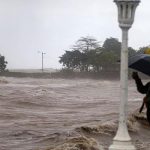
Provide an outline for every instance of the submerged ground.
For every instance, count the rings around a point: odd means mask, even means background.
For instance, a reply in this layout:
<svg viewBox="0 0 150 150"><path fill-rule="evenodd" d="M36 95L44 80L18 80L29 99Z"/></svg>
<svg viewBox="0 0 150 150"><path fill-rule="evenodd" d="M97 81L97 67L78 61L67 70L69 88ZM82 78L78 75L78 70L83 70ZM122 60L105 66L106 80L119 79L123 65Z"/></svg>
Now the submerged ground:
<svg viewBox="0 0 150 150"><path fill-rule="evenodd" d="M117 80L103 80L81 79L43 79L0 77L0 144L1 150L42 150L55 148L66 141L76 137L94 138L101 145L106 149L111 144L117 128L117 124L119 104L120 96L119 97L120 82ZM133 143L140 149L146 150L150 149L150 143L149 139L150 135L150 127L142 125L131 119L130 125L130 133L133 139ZM137 109L140 107L143 96L137 92L134 82L130 79L129 84L129 104L128 108L129 116Z"/></svg>

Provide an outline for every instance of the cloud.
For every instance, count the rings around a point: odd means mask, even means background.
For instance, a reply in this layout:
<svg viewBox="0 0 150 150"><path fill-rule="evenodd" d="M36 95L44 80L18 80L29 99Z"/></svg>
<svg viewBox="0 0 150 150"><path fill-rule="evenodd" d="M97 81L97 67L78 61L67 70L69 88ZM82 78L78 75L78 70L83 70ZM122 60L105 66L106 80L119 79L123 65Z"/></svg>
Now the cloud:
<svg viewBox="0 0 150 150"><path fill-rule="evenodd" d="M117 15L117 8L115 4L112 0L46 0L1 0L0 3L0 46L1 53L6 56L6 58L9 64L8 68L31 68L33 67L40 68L41 58L37 52L38 50L42 50L46 52L45 61L45 67L60 67L60 64L58 62L58 58L63 54L65 50L70 48L79 37L89 35L93 36L100 41L104 41L107 37L115 37L120 39L121 35L121 31L118 26ZM142 1L137 10L135 20L133 27L130 31L129 43L133 48L137 48L149 43L149 18L149 6L150 2L146 0L142 0Z"/></svg>

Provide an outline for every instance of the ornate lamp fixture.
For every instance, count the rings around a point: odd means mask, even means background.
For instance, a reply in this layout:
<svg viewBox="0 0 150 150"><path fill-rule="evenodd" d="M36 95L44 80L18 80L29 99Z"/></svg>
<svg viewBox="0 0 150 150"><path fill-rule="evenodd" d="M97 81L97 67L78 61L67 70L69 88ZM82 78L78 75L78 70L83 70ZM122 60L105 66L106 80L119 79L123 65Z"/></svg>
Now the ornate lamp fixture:
<svg viewBox="0 0 150 150"><path fill-rule="evenodd" d="M132 25L134 21L135 12L136 8L138 5L140 1L141 0L114 0L114 1L116 4L118 8L118 17L119 25L121 28L125 28L129 29Z"/></svg>
<svg viewBox="0 0 150 150"><path fill-rule="evenodd" d="M120 104L119 123L119 125L117 133L115 137L114 138L113 143L109 148L109 150L135 150L135 149L134 145L132 145L130 136L129 135L126 123L127 119L127 110L128 92L128 31L131 27L134 21L135 11L140 1L141 0L115 0L113 1L117 4L118 10L118 19L119 25L122 30L122 39L121 58L121 62L120 81Z"/></svg>

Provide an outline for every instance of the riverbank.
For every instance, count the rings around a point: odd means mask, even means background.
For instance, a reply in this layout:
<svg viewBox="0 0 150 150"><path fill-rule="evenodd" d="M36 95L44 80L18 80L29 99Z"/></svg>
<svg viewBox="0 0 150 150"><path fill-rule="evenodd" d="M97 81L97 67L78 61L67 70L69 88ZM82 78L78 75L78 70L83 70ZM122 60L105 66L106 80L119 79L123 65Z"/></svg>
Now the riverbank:
<svg viewBox="0 0 150 150"><path fill-rule="evenodd" d="M2 72L1 71L0 76L11 77L25 78L23 77L39 78L47 79L54 78L64 78L68 79L69 77L69 79L76 78L81 78L98 79L119 79L119 72L115 71L111 71L105 72L102 71L97 73L95 72L80 72L64 71L59 71L55 72L42 72L44 73L40 72L35 72L37 73L33 72L34 73L30 72Z"/></svg>
<svg viewBox="0 0 150 150"><path fill-rule="evenodd" d="M111 80L119 80L120 78L120 72L116 71L109 71L93 72L80 72L64 71L60 70L59 72L58 70L54 72L15 72L17 71L13 72L12 71L4 72L0 72L0 76L11 77L24 78L28 77L33 78L38 78L49 79L53 78L56 79L60 78L67 79L73 79L77 78L86 79L84 78L89 79L94 79ZM149 77L143 74L139 73L140 77L143 79L149 79ZM132 72L130 69L129 74L129 79L131 79L131 76Z"/></svg>

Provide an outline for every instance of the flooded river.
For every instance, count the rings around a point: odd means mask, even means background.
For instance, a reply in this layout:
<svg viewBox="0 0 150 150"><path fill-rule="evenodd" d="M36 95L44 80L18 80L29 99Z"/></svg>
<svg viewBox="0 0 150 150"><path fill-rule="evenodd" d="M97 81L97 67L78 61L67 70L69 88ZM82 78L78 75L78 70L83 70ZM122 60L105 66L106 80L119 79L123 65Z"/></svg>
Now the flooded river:
<svg viewBox="0 0 150 150"><path fill-rule="evenodd" d="M78 79L43 79L21 78L8 78L0 77L0 84L0 150L44 150L47 148L53 148L58 145L65 141L66 137L73 137L83 133L75 131L82 126L87 126L98 125L102 124L106 122L116 122L118 118L118 113L120 96L119 93L120 88L120 84L118 80L112 80L114 81L106 80ZM136 91L135 85L133 81L129 81L129 105L128 109L129 114L133 112L136 109L140 107L143 96ZM146 146L142 148L148 149L149 142L150 130L145 131L141 130L137 133L131 133L135 143L140 137L141 139L139 143ZM105 148L112 142L113 135L105 138L109 141L100 144L104 144ZM96 136L94 137L98 140L101 140ZM103 137L102 142L106 139ZM90 135L93 137L95 135Z"/></svg>

